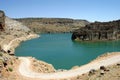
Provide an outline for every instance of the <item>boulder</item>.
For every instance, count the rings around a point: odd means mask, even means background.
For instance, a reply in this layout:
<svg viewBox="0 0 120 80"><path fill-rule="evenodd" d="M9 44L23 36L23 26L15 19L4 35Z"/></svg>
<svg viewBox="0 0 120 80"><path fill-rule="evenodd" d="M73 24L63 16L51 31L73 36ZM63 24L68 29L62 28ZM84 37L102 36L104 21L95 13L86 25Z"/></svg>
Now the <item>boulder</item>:
<svg viewBox="0 0 120 80"><path fill-rule="evenodd" d="M102 70L106 71L107 70L105 66L100 66L100 70Z"/></svg>
<svg viewBox="0 0 120 80"><path fill-rule="evenodd" d="M95 74L96 70L95 69L91 69L89 72L89 76Z"/></svg>

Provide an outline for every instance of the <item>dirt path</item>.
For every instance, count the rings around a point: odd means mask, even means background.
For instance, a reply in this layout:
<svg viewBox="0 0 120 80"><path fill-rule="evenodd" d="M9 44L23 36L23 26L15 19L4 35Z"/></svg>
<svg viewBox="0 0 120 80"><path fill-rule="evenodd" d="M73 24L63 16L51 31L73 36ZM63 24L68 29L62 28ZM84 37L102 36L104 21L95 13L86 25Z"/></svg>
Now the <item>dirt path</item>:
<svg viewBox="0 0 120 80"><path fill-rule="evenodd" d="M15 43L13 42L18 41L22 41L30 39L30 38L39 37L39 36L35 34L31 34L25 37L22 37L16 38L10 41L9 44L7 44L3 45L3 50L7 52Z"/></svg>
<svg viewBox="0 0 120 80"><path fill-rule="evenodd" d="M74 77L78 75L82 75L81 74L89 72L91 69L99 69L99 67L103 65L106 66L107 66L120 62L120 52L118 55L114 55L107 57L102 60L97 61L87 64L83 66L81 66L81 67L76 69L63 72L49 73L48 74L42 73L38 73L34 72L29 68L30 66L30 62L29 58L22 57L18 58L21 60L21 63L19 67L19 71L21 75L27 77L32 78L47 79L45 80L54 79L58 79L56 80L61 79Z"/></svg>

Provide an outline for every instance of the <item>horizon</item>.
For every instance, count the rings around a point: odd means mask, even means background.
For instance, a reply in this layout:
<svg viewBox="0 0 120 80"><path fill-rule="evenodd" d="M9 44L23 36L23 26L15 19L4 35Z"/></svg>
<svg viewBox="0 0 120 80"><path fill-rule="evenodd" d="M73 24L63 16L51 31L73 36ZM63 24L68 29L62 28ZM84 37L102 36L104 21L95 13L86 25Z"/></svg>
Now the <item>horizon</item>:
<svg viewBox="0 0 120 80"><path fill-rule="evenodd" d="M30 0L32 1L27 0L23 0L17 1L13 0L9 1L5 0L2 0L1 3L0 10L3 10L5 12L6 16L13 18L32 18L30 17L37 18L64 18L75 19L86 20L90 22L96 22L94 21L104 22L116 20L119 20L120 18L120 10L119 12L120 4L119 6L120 1L118 0L99 0L101 1L95 0L90 0L92 1L84 0L60 0L62 1L54 0L40 0L42 1L34 0Z"/></svg>
<svg viewBox="0 0 120 80"><path fill-rule="evenodd" d="M84 19L78 19L70 18L58 17L24 17L20 18L11 18L14 19L23 19L27 18L25 19L30 18L39 18L50 19L50 18L53 19L58 19L56 18L61 19L67 19L80 20L85 20L89 22L108 22L120 20L120 19L118 19L107 21L91 21Z"/></svg>

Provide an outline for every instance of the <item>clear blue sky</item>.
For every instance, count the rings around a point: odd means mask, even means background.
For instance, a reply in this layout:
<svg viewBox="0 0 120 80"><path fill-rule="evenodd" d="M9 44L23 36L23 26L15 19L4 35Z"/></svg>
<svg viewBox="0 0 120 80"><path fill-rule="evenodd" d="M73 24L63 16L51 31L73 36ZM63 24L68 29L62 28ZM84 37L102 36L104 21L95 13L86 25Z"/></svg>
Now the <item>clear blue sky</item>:
<svg viewBox="0 0 120 80"><path fill-rule="evenodd" d="M0 0L0 10L4 10L7 16L14 18L31 17L43 17L58 18L56 17L62 18L66 18L81 19L85 19L89 21L108 21L120 19L120 0Z"/></svg>

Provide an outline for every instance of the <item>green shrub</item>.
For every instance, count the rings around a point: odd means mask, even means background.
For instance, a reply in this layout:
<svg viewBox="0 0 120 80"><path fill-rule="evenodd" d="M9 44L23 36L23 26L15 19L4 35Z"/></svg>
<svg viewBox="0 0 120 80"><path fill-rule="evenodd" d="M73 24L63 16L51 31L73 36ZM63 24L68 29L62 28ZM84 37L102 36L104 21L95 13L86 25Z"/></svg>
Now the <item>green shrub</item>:
<svg viewBox="0 0 120 80"><path fill-rule="evenodd" d="M0 51L0 55L2 58L3 55Z"/></svg>
<svg viewBox="0 0 120 80"><path fill-rule="evenodd" d="M11 65L13 65L13 62L11 60Z"/></svg>
<svg viewBox="0 0 120 80"><path fill-rule="evenodd" d="M9 67L8 69L11 73L13 70L13 69Z"/></svg>

